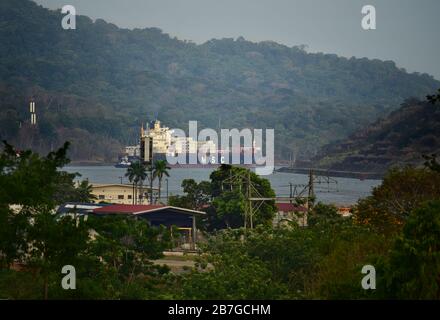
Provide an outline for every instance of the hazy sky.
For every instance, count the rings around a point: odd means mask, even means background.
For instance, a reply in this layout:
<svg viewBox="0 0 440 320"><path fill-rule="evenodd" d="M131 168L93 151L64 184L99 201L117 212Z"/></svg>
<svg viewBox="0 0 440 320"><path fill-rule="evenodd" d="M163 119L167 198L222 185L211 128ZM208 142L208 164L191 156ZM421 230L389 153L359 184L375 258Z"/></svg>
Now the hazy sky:
<svg viewBox="0 0 440 320"><path fill-rule="evenodd" d="M200 43L213 38L236 37L242 36L246 39L253 41L272 40L289 46L304 44L308 45L308 51L315 52L335 53L347 57L364 57L395 61L399 67L403 67L410 71L426 72L440 80L440 0L435 0L34 0L47 8L59 8L67 4L74 5L78 14L86 15L92 18L100 18L124 28L158 27L170 35ZM361 28L361 10L364 5L374 5L377 13L377 29L366 31Z"/></svg>

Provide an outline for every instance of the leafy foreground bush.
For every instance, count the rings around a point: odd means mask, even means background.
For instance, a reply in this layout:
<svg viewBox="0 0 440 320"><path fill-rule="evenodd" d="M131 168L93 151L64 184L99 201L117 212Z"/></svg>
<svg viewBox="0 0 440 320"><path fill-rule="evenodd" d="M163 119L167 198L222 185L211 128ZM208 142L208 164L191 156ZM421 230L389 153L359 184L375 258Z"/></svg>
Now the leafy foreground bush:
<svg viewBox="0 0 440 320"><path fill-rule="evenodd" d="M425 202L421 207L414 210L409 217L402 234L396 241L387 263L385 275L386 287L385 296L400 299L440 299L440 200Z"/></svg>
<svg viewBox="0 0 440 320"><path fill-rule="evenodd" d="M278 230L263 224L252 230L236 229L225 229L207 235L207 242L203 246L195 268L180 274L172 274L168 268L154 265L151 261L161 257L163 252L171 246L170 231L163 228L151 228L146 221L116 217L91 217L86 221L74 216L58 217L53 213L55 206L67 196L71 199L87 197L87 185L79 193L73 184L73 177L59 170L68 162L67 145L43 158L29 151L18 153L8 144L0 155L0 298L9 299L305 299L385 299L389 298L440 299L440 257L440 200L436 199L436 181L428 182L437 177L434 169L422 172L408 168L392 172L368 200L362 215L355 214L354 219L341 217L332 206L317 204L309 214L309 227L300 227L293 223ZM63 275L60 268L68 263L76 267L77 290L63 290L60 285ZM376 290L364 290L361 286L363 265L375 265L377 277ZM401 211L394 211L384 194L394 193L393 188L398 188L400 196L392 199L394 203L411 202ZM401 219L375 219L380 215ZM416 194L410 192L411 188L418 190ZM357 209L362 210L364 202Z"/></svg>
<svg viewBox="0 0 440 320"><path fill-rule="evenodd" d="M358 225L351 219L334 216L334 208L319 204L314 212L314 224L306 228L301 228L295 225L280 229L265 228L260 227L252 231L240 229L222 231L210 237L199 260L199 269L173 279L172 284L175 298L198 299L393 299L440 299L440 285L440 200L423 203L411 212L402 232L391 235L378 233L364 225ZM364 265L374 265L377 277L376 290L364 290L360 284L365 275L361 271Z"/></svg>

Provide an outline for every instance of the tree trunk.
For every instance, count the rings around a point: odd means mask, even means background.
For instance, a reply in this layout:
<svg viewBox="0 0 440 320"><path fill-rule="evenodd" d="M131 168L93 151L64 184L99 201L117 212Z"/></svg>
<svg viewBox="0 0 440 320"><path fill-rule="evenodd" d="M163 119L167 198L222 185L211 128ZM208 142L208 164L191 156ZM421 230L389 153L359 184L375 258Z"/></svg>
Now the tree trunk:
<svg viewBox="0 0 440 320"><path fill-rule="evenodd" d="M140 185L140 197L141 195L140 200L141 198L140 203L141 204L143 204L144 197L143 190L143 183L141 180Z"/></svg>
<svg viewBox="0 0 440 320"><path fill-rule="evenodd" d="M138 183L136 183L135 186L135 204L138 204Z"/></svg>
<svg viewBox="0 0 440 320"><path fill-rule="evenodd" d="M44 300L48 300L48 277L49 276L45 275L44 280Z"/></svg>
<svg viewBox="0 0 440 320"><path fill-rule="evenodd" d="M161 180L163 179L159 178L158 183L158 196L160 202L161 199Z"/></svg>
<svg viewBox="0 0 440 320"><path fill-rule="evenodd" d="M133 181L132 196L132 203L134 206L135 202L134 204L135 198L135 185Z"/></svg>
<svg viewBox="0 0 440 320"><path fill-rule="evenodd" d="M151 169L150 172L150 204L153 204L153 173Z"/></svg>

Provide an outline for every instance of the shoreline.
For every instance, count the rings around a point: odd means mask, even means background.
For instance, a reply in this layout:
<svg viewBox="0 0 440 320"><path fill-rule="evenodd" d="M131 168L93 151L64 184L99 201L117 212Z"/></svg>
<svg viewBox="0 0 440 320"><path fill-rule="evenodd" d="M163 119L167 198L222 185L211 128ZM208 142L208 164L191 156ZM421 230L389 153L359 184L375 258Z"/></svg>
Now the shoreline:
<svg viewBox="0 0 440 320"><path fill-rule="evenodd" d="M112 163L93 161L71 161L64 167L81 167L94 166L98 167L103 166L114 166L115 163L112 162Z"/></svg>
<svg viewBox="0 0 440 320"><path fill-rule="evenodd" d="M380 172L362 172L342 171L325 169L315 168L296 168L282 167L274 171L279 172L290 173L305 174L309 174L310 170L313 170L314 173L321 175L338 178L348 178L364 180L368 179L371 180L382 180L385 174Z"/></svg>

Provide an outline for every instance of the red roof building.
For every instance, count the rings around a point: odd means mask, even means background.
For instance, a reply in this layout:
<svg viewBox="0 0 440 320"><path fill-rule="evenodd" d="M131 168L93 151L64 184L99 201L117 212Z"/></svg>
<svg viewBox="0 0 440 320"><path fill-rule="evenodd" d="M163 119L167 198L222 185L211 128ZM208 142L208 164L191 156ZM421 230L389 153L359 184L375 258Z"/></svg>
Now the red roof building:
<svg viewBox="0 0 440 320"><path fill-rule="evenodd" d="M113 205L109 205L105 207L95 209L93 212L96 214L138 214L150 212L152 210L163 208L166 206L164 205L133 205L119 204L115 204ZM99 210L102 209L104 210Z"/></svg>
<svg viewBox="0 0 440 320"><path fill-rule="evenodd" d="M180 229L189 231L189 236L192 240L192 248L195 248L196 238L197 240L196 216L205 215L204 212L177 207L164 205L136 205L117 204L113 205L110 205L100 208L93 209L93 215L97 216L118 215L143 219L147 220L152 226L162 226L170 227L175 226Z"/></svg>
<svg viewBox="0 0 440 320"><path fill-rule="evenodd" d="M299 206L291 203L275 203L277 209L277 213L274 218L273 223L276 226L280 226L290 221L295 221L301 226L307 226L307 208L303 206Z"/></svg>
<svg viewBox="0 0 440 320"><path fill-rule="evenodd" d="M275 204L279 212L307 212L307 208L306 208L302 206L298 206L291 203L277 203Z"/></svg>
<svg viewBox="0 0 440 320"><path fill-rule="evenodd" d="M170 209L183 214L196 215L200 214L204 216L205 212L193 210L185 208L164 205L160 204L150 205L138 205L116 204L113 205L109 205L93 210L94 213L99 214L129 214L140 215L152 212L169 210Z"/></svg>
<svg viewBox="0 0 440 320"><path fill-rule="evenodd" d="M175 226L182 228L193 228L195 223L195 217L201 215L205 215L204 212L183 208L164 205L136 205L116 204L98 208L93 210L93 214L96 216L109 215L126 215L144 218L149 221L151 225L155 225Z"/></svg>

